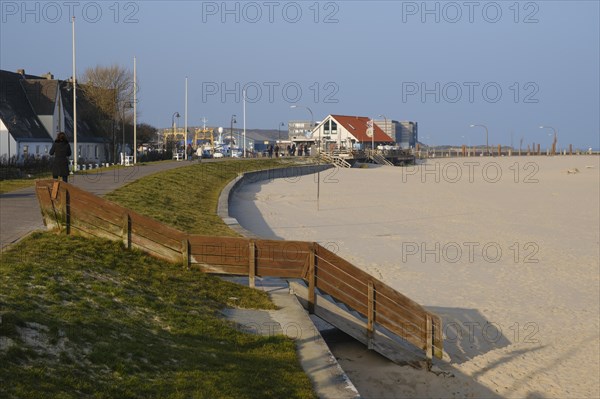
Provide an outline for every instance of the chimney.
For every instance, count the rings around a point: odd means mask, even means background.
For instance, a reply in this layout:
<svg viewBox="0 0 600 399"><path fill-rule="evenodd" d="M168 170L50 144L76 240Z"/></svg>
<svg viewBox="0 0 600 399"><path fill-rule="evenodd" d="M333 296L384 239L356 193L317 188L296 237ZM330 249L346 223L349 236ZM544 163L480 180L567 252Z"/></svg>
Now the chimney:
<svg viewBox="0 0 600 399"><path fill-rule="evenodd" d="M44 78L48 80L54 80L54 75L50 72L47 73L41 76Z"/></svg>
<svg viewBox="0 0 600 399"><path fill-rule="evenodd" d="M25 73L25 69L19 69L18 68L17 73L23 75L24 77Z"/></svg>

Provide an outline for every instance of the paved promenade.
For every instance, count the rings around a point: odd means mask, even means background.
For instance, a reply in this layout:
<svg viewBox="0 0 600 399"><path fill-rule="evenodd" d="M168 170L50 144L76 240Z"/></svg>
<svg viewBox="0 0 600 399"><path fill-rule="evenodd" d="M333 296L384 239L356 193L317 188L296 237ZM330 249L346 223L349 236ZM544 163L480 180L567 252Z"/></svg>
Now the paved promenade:
<svg viewBox="0 0 600 399"><path fill-rule="evenodd" d="M16 242L32 231L45 229L44 227L38 202L33 187L23 189L0 195L0 247L2 252L8 246ZM126 184L146 176L159 172L190 165L192 162L178 161L174 161L132 166L106 170L99 170L99 174L81 174L70 176L68 182L94 194L102 196Z"/></svg>

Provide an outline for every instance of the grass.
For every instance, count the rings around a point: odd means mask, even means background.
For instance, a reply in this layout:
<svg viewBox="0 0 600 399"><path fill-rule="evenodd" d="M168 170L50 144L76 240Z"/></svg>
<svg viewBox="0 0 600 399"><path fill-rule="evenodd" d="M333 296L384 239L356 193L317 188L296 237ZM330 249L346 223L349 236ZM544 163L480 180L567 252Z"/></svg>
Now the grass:
<svg viewBox="0 0 600 399"><path fill-rule="evenodd" d="M31 178L13 179L0 180L0 194L2 194L14 191L33 186L37 179L44 179L51 178L51 174L45 174L47 175L36 176Z"/></svg>
<svg viewBox="0 0 600 399"><path fill-rule="evenodd" d="M120 243L47 233L35 233L1 255L0 270L0 398L309 398L314 397L310 382L299 365L293 341L281 336L263 337L242 333L218 316L218 310L231 305L269 309L274 307L264 293L227 282L195 270L186 270L134 251L125 250Z"/></svg>
<svg viewBox="0 0 600 399"><path fill-rule="evenodd" d="M292 164L294 161L274 159L262 159L258 160L229 160L225 162L203 162L153 175L130 183L107 195L106 198L166 224L188 233L221 236L237 236L216 214L218 198L221 191L226 185L240 173L254 170L280 167Z"/></svg>

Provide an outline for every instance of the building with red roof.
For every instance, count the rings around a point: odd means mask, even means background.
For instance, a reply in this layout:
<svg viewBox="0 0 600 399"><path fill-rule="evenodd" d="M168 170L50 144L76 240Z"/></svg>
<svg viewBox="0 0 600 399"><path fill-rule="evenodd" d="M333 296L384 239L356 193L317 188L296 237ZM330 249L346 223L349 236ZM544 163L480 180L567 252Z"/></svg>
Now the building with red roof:
<svg viewBox="0 0 600 399"><path fill-rule="evenodd" d="M378 125L373 123L372 119L368 117L339 115L329 115L312 130L312 139L323 143L327 149L333 148L344 149L360 149L371 148L372 145L389 145L394 143L394 139L384 132Z"/></svg>

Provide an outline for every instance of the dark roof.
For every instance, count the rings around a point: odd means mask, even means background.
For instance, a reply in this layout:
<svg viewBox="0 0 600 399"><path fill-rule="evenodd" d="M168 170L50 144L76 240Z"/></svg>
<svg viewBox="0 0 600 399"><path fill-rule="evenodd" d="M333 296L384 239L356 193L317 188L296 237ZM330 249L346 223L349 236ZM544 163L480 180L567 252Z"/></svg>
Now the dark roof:
<svg viewBox="0 0 600 399"><path fill-rule="evenodd" d="M57 99L58 81L56 80L40 79L25 79L23 83L27 96L34 110L37 115L54 115L56 97Z"/></svg>
<svg viewBox="0 0 600 399"><path fill-rule="evenodd" d="M88 100L80 84L77 84L77 131L78 141L83 142L110 142L109 133L107 130L107 126L103 127L101 122L108 120L105 116L101 114L97 107ZM60 81L60 87L65 115L65 125L63 130L67 136L69 141L73 142L73 93L72 89L73 85L71 81Z"/></svg>
<svg viewBox="0 0 600 399"><path fill-rule="evenodd" d="M378 142L394 142L394 140L388 135L376 124L374 124L374 138L369 137L366 133L367 131L367 124L371 119L367 117L352 116L338 115L329 115L339 123L360 142L369 142L373 141Z"/></svg>
<svg viewBox="0 0 600 399"><path fill-rule="evenodd" d="M27 96L24 84L23 76L17 73L0 70L0 117L13 138L20 141L52 141L52 140L36 114Z"/></svg>

